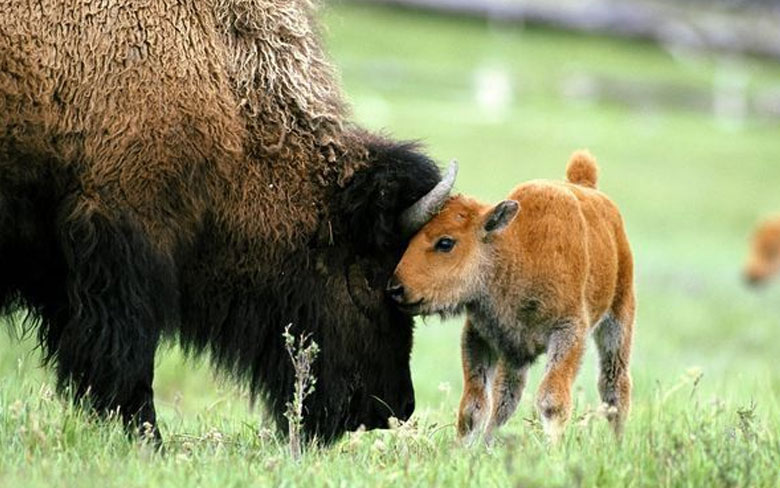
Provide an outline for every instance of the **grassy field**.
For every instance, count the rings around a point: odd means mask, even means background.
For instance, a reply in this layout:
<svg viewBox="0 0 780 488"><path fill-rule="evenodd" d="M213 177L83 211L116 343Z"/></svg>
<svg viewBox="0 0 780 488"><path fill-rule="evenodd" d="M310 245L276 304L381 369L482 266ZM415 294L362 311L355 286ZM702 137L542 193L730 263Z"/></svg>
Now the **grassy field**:
<svg viewBox="0 0 780 488"><path fill-rule="evenodd" d="M341 6L324 11L328 40L358 120L374 129L384 128L398 137L422 139L440 162L455 157L461 162L458 190L493 202L506 194L515 183L535 177L560 178L570 151L588 146L603 167L600 185L622 208L637 261L639 312L632 366L635 387L632 412L623 443L617 447L597 409L595 357L591 346L576 384L574 417L562 444L553 448L547 445L531 402L543 364L537 364L521 405L494 448L457 446L453 424L461 386L458 343L460 320L443 323L433 319L418 324L412 360L418 410L409 423L393 430L351 434L329 449L309 451L299 463L293 462L261 411L251 411L244 391L215 377L203 363L184 360L173 347L160 352L156 391L167 448L164 456L127 441L119 426L94 422L51 392L51 375L39 367L39 355L29 340L19 343L0 333L0 486L245 486L249 485L316 486L659 486L779 486L780 475L780 285L756 293L745 289L738 276L748 234L757 217L780 209L780 142L778 122L751 116L718 115L657 100L643 103L570 94L585 80L611 79L625 84L673 86L709 94L725 76L739 76L748 97L780 87L780 65L752 60L721 60L705 55L670 53L652 45L370 8Z"/></svg>

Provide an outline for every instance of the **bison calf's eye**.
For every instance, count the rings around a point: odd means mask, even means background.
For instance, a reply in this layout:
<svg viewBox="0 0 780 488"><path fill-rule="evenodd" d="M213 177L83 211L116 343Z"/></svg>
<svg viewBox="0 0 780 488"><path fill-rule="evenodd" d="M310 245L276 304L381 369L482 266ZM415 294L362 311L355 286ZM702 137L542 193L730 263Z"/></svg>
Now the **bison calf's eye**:
<svg viewBox="0 0 780 488"><path fill-rule="evenodd" d="M435 251L440 252L450 252L455 245L456 241L449 237L442 237L435 243L434 247Z"/></svg>

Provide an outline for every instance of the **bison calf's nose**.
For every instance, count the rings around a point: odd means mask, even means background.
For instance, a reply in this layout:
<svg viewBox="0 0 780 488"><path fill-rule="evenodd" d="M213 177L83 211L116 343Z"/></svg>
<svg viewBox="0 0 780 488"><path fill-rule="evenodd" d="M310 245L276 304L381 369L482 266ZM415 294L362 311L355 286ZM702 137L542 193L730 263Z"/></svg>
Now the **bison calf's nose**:
<svg viewBox="0 0 780 488"><path fill-rule="evenodd" d="M389 295L394 301L400 304L404 302L404 298L405 292L403 286L398 279L394 275L389 281L386 288Z"/></svg>

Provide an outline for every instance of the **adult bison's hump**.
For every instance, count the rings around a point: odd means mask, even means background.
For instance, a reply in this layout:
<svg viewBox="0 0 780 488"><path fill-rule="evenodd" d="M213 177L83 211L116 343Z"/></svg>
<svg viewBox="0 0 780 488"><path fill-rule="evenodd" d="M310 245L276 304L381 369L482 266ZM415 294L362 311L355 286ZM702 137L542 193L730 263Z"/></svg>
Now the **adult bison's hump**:
<svg viewBox="0 0 780 488"><path fill-rule="evenodd" d="M314 231L320 218L315 202L323 198L323 187L353 172L345 161L362 161L359 151L345 159L344 107L341 94L315 36L310 2L287 0L195 0L177 3L164 0L83 3L57 0L34 2L11 0L0 5L0 157L0 165L18 170L42 164L72 171L85 193L127 204L142 217L149 216L148 231L166 241L177 238L167 229L200 219L205 207L221 213L235 232L275 242L304 242Z"/></svg>
<svg viewBox="0 0 780 488"><path fill-rule="evenodd" d="M207 5L158 1L136 2L96 2L88 8L76 7L75 2L48 0L33 2L12 0L0 7L0 100L2 104L1 125L6 127L6 138L14 137L16 145L31 151L35 146L48 145L44 149L65 161L112 161L117 163L165 158L170 161L181 159L196 160L192 155L236 151L241 145L243 128L224 62L226 56L215 27Z"/></svg>

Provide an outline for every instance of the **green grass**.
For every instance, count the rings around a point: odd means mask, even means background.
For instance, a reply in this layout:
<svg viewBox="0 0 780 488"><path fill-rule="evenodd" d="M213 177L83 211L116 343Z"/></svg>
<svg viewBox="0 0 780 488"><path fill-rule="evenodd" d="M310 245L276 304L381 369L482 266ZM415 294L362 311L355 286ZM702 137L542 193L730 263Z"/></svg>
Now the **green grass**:
<svg viewBox="0 0 780 488"><path fill-rule="evenodd" d="M504 196L517 182L536 177L560 178L570 151L588 146L601 161L601 186L622 208L637 261L639 310L632 367L635 387L632 412L623 444L617 447L597 409L595 358L591 347L576 384L575 415L561 446L548 447L532 406L542 364L537 364L522 403L494 448L463 448L456 445L453 424L461 386L458 341L460 321L442 323L433 319L418 324L412 364L418 407L412 422L395 430L352 434L329 449L309 451L298 465L293 462L262 411L251 411L244 390L215 378L201 362L185 361L176 349L161 351L155 387L167 449L162 457L127 440L118 426L94 421L51 392L52 379L29 340L18 343L0 334L0 486L242 486L249 485L404 486L408 485L565 486L778 486L780 462L780 286L756 294L744 289L738 278L749 231L758 216L780 209L780 140L777 122L749 118L736 122L674 107L637 108L617 103L565 98L562 88L573 75L681 85L709 91L725 64L710 56L677 58L652 45L362 7L337 7L325 12L328 42L359 120L373 129L384 128L398 137L422 139L440 162L456 156L462 164L457 189L491 202ZM507 76L514 97L492 110L474 99L474 72L487 68ZM780 66L755 60L739 61L750 94L780 87Z"/></svg>

